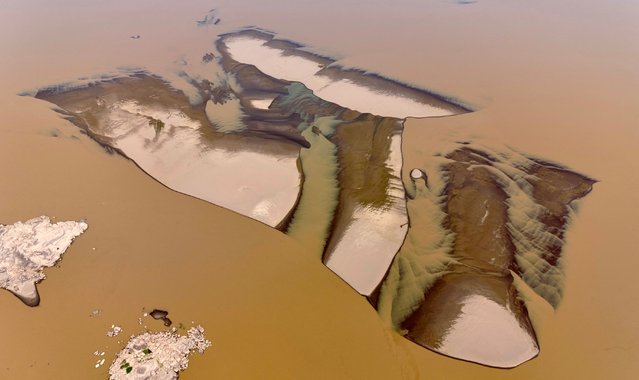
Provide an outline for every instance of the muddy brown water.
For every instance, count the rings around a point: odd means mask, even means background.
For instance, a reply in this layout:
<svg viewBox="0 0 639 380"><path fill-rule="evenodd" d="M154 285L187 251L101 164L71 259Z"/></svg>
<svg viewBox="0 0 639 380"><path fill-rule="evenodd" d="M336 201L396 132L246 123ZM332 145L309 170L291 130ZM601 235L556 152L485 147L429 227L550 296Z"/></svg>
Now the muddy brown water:
<svg viewBox="0 0 639 380"><path fill-rule="evenodd" d="M105 367L95 370L93 351L107 349L107 358L117 350L117 340L104 335L113 322L125 327L122 338L141 330L138 322L143 307L168 309L175 323L202 323L214 345L203 357L195 356L182 378L486 378L630 378L639 369L639 327L634 317L639 310L634 271L637 266L637 208L639 120L636 90L639 84L638 5L632 1L555 3L548 1L508 4L486 1L463 5L450 1L396 2L361 8L356 2L339 2L339 10L327 2L244 2L195 2L177 7L149 2L84 5L74 1L46 4L25 1L6 3L0 11L0 46L5 53L0 59L0 150L3 179L0 221L6 224L44 214L63 220L87 217L90 229L73 244L58 267L46 270L47 278L39 287L42 305L29 309L7 291L0 294L5 329L0 350L0 378L106 378ZM403 133L404 173L424 165L423 143L438 138L481 139L510 145L524 152L561 162L600 181L580 206L566 237L567 274L563 301L555 313L530 293L531 314L541 347L541 356L513 370L492 369L439 356L386 331L372 308L319 263L303 255L304 248L276 231L216 207L166 189L123 158L108 154L40 101L15 96L19 91L108 71L122 65L143 66L164 73L178 55L203 55L218 33L247 25L257 25L345 58L343 63L383 73L390 77L452 95L479 108L479 112L449 118L408 120ZM221 23L215 27L192 28L212 6L218 6ZM146 326L161 330L161 322L146 319ZM88 317L95 308L103 309L101 317ZM312 13L317 23L304 21Z"/></svg>

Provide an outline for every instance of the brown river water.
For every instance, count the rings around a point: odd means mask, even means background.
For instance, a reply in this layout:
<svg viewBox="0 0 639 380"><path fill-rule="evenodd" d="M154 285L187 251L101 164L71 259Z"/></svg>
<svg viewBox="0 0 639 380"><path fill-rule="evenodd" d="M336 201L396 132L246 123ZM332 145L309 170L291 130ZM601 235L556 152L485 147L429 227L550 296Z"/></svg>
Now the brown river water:
<svg viewBox="0 0 639 380"><path fill-rule="evenodd" d="M47 277L38 287L42 301L39 307L28 308L7 291L0 292L4 333L0 347L0 379L71 379L106 378L108 365L96 369L94 351L104 351L108 363L127 338L143 329L162 330L161 322L142 317L145 309L164 308L176 324L201 324L214 345L201 357L195 354L181 378L267 379L371 379L632 378L639 369L639 294L633 272L639 266L636 213L639 206L639 106L639 5L633 1L586 2L408 1L383 2L281 1L271 4L259 1L125 2L93 3L71 0L46 2L5 1L0 8L0 166L3 180L0 190L0 223L7 224L45 214L62 221L86 218L90 229L73 243L58 266L45 270ZM363 68L459 99L477 112L449 117L410 119L405 123L402 144L404 181L411 169L427 167L432 145L440 141L479 141L555 161L597 180L592 192L582 201L566 235L564 299L555 311L534 293L524 293L540 347L540 356L511 370L489 368L437 355L391 332L368 302L314 258L314 252L268 226L197 199L169 190L123 157L110 154L51 109L51 104L17 93L131 66L170 76L178 61L207 54L218 34L255 25L312 47L316 51L340 59L341 65ZM196 26L212 7L222 22L216 25ZM125 329L118 338L109 338L104 334L113 323Z"/></svg>

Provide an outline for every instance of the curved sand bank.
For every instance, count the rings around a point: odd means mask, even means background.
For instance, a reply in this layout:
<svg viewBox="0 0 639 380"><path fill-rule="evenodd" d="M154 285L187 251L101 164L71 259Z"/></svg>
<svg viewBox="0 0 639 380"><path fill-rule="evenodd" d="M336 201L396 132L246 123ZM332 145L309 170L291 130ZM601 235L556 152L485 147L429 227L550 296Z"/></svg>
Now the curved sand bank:
<svg viewBox="0 0 639 380"><path fill-rule="evenodd" d="M203 109L199 107L192 107L184 94L172 90L162 81L149 75L139 74L135 77L125 77L97 83L90 86L78 86L62 92L46 89L37 92L35 96L55 103L64 109L70 119L100 142L119 151L131 159L147 173L172 189L197 197L256 219L272 227L277 226L291 211L297 199L301 178L296 165L298 153L294 146L270 140L263 141L248 137L241 140L213 130Z"/></svg>
<svg viewBox="0 0 639 380"><path fill-rule="evenodd" d="M273 34L254 29L247 30L223 35L221 41L223 45L222 51L238 62L253 65L266 74L276 78L304 83L317 96L325 100L362 113L370 113L381 116L403 118L410 116L420 117L447 116L470 111L468 109L446 98L357 69L344 69L339 67L334 59L314 54L304 50L302 45L289 41L275 38Z"/></svg>
<svg viewBox="0 0 639 380"><path fill-rule="evenodd" d="M388 120L368 122L364 120L345 125L337 131L336 138L342 147L338 152L341 162L346 164L342 166L339 174L341 187L340 199L340 209L333 222L334 229L324 255L324 263L347 282L362 295L370 296L382 281L393 259L404 241L408 227L406 212L404 188L401 182L401 126L397 120Z"/></svg>

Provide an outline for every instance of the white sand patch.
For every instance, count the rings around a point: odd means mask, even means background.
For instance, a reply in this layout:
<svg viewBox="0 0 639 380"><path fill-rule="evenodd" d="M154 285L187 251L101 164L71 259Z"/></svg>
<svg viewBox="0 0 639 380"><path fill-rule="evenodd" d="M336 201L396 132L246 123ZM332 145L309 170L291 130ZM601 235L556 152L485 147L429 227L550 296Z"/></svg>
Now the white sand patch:
<svg viewBox="0 0 639 380"><path fill-rule="evenodd" d="M404 237L407 231L406 217L398 212L391 212L369 208L357 208L353 216L353 220L344 233L337 246L325 264L333 271L361 294L367 296L371 294L383 278L395 255L400 248Z"/></svg>
<svg viewBox="0 0 639 380"><path fill-rule="evenodd" d="M52 266L58 261L74 239L85 231L88 227L87 223L71 221L60 222L52 224L48 216L41 216L24 222L17 222L11 225L0 225L0 286L14 293L28 305L35 306L39 303L39 298L35 284L45 278L43 268Z"/></svg>
<svg viewBox="0 0 639 380"><path fill-rule="evenodd" d="M143 115L152 114L158 116L157 112L137 107L138 112L133 114L116 103L111 109L106 119L109 124L104 130L113 141L113 145L121 150L144 170L163 184L177 191L185 193L258 220L270 226L276 226L282 221L294 206L297 199L301 179L297 167L297 155L271 155L248 150L232 151L225 149L223 145L201 140L200 131L190 125L184 126L173 124L173 118L164 118L166 124L159 132L149 125L149 120Z"/></svg>
<svg viewBox="0 0 639 380"><path fill-rule="evenodd" d="M516 366L534 357L539 353L539 349L533 337L520 325L515 316L510 310L481 295L472 295L463 300L461 312L445 336L438 351L450 356L481 363L488 363L492 366L508 368Z"/></svg>
<svg viewBox="0 0 639 380"><path fill-rule="evenodd" d="M345 107L365 113L371 113L376 115L399 118L414 117L428 117L453 115L453 112L427 104L416 101L407 97L380 91L369 87L357 84L350 80L342 79L344 80L335 81L326 86L317 89L313 89L316 95L321 98L341 105Z"/></svg>
<svg viewBox="0 0 639 380"><path fill-rule="evenodd" d="M330 84L331 80L325 77L316 75L316 73L323 68L314 61L299 56L291 55L285 55L283 50L263 45L267 40L244 36L234 36L225 40L226 45L232 58L239 62L254 65L261 71L266 74L276 78L300 82L310 89L314 91Z"/></svg>
<svg viewBox="0 0 639 380"><path fill-rule="evenodd" d="M231 56L238 62L254 65L261 71L270 76L281 79L300 82L310 89L320 98L363 113L371 113L376 115L403 118L410 116L417 117L445 116L454 114L450 111L429 104L422 103L410 98L382 91L355 83L349 80L333 80L318 73L323 67L316 62L309 59L294 55L281 49L265 46L266 40L253 37L241 36L234 36L224 40Z"/></svg>

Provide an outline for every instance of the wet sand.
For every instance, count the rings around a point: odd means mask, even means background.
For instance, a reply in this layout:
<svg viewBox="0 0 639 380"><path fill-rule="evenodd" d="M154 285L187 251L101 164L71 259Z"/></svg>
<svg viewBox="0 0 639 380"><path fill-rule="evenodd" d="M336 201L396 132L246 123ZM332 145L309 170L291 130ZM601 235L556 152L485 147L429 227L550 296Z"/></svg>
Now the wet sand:
<svg viewBox="0 0 639 380"><path fill-rule="evenodd" d="M60 107L60 113L104 146L129 158L147 173L170 188L232 210L286 232L291 228L294 238L310 241L312 249L321 250L324 263L360 293L369 296L377 289L403 242L408 228L401 172L401 133L403 120L361 113L318 97L315 92L323 96L316 82L326 83L322 88L341 82L340 76L348 76L350 85L358 87L358 97L347 91L329 99L350 105L353 97L368 104L376 104L381 96L387 97L395 113L410 115L418 99L426 112L420 113L431 117L468 112L465 108L425 91L358 70L331 68L331 79L314 74L319 59L327 65L334 61L300 50L300 44L278 39L273 35L252 28L222 35L217 41L213 59L203 59L219 77L215 82L182 73L193 88L186 95L174 90L178 86L156 74L141 71L123 72L120 77L102 79L87 83L82 81L44 87L29 94ZM254 97L273 99L267 109L253 107ZM312 162L329 176L322 181L314 181ZM313 146L311 142L331 144L332 150ZM292 64L303 73L280 71ZM305 154L307 149L319 149L313 160ZM320 211L325 220L312 220ZM292 82L284 78L304 81Z"/></svg>
<svg viewBox="0 0 639 380"><path fill-rule="evenodd" d="M433 131L464 137L477 135L514 146L528 153L550 158L601 181L581 206L567 236L567 274L564 300L556 313L548 313L543 304L529 295L540 308L532 312L541 347L540 357L512 371L489 369L439 356L398 338L395 355L407 360L424 374L445 378L547 378L549 374L584 378L627 377L636 371L638 329L632 317L639 309L632 273L637 264L634 214L638 201L634 190L639 184L636 175L637 118L634 91L637 86L637 51L630 39L638 32L632 20L637 14L636 5L621 2L604 8L572 7L542 1L533 5L480 3L464 5L429 2L430 12L405 12L383 6L367 13L358 7L346 7L342 14L332 14L315 4L310 11L320 17L348 20L357 15L372 27L347 29L338 21L331 35L318 26L291 19L277 4L259 13L228 12L221 25L257 24L348 56L347 63L383 72L401 80L436 89L481 106L481 112L442 120L410 120L405 126L405 179L412 167L424 166L417 142L432 138ZM83 166L86 177L61 184L53 180L82 164L75 157L59 158L74 151L60 151L51 133L71 135L51 112L28 101L16 99L13 94L27 87L63 81L78 75L107 71L114 61L97 61L94 56L76 54L56 41L38 42L38 31L57 19L43 20L27 12L5 13L10 21L35 17L34 26L30 31L9 22L2 26L22 31L22 39L2 40L3 47L15 49L14 57L4 57L3 76L8 84L3 91L3 165L10 178L2 196L20 202L3 204L3 224L45 213L75 220L83 202L95 214L106 194L98 192L92 203L87 203L92 191L104 190L126 177L132 192L147 189L133 179L140 173L128 163L118 163L117 174L90 185L85 182L98 176L90 165ZM73 309L47 307L49 300L72 307L67 296L74 288L70 283L55 287L51 272L60 270L60 280L67 280L71 273L84 278L88 263L74 263L78 247L71 247L60 267L47 272L48 278L42 287L43 304L36 313L26 314L25 310L3 307L16 315L10 321L35 335L21 338L35 341L39 336L64 337L66 333L91 346L98 340L82 339L79 316L74 331L41 321L40 312L61 323ZM143 227L147 237L145 243L128 234L144 220L137 213L133 219L121 208L104 217L103 232L113 228L113 220L124 220L120 231L101 234L96 243L122 253L143 252L151 241L155 257L170 256L170 248L184 252L184 244L171 245L158 220ZM78 25L94 26L97 15L82 9L87 20L66 23L64 44L86 47L116 36L101 34L68 38ZM216 347L216 333L212 333L213 350L227 359L215 367L220 371L246 364L239 352L236 324L230 329L221 329L238 350ZM280 378L314 368L307 356L290 350L285 364L262 365ZM345 347L349 339L340 340L338 346L355 359L368 355L367 366L377 362L368 350L386 349L380 338L375 346ZM150 215L177 214L171 205L181 196L173 194L140 210ZM93 351L66 345L52 364L59 370L73 358ZM29 367L29 356L14 352L1 355L27 378ZM280 329L268 338L285 348L290 332L272 320ZM26 147L36 144L48 158L46 171ZM112 188L111 201L133 207L134 201L124 198L119 185L117 194ZM131 310L139 308L139 300L123 301L113 295L111 303L120 307L128 302ZM174 219L194 228L188 221L207 212L191 209L192 214ZM380 28L378 20L401 20L400 28ZM100 46L110 53L121 51L123 44L111 42ZM360 367L353 367L354 377L378 378ZM169 20L167 10L157 9L156 25ZM47 71L36 70L43 55L51 58ZM203 374L198 360L184 376ZM184 317L205 325L204 317L190 312ZM376 50L390 53L382 56L360 41L375 41ZM81 149L89 149L88 157L98 153L86 139ZM49 344L37 346L48 353L57 343L52 337ZM230 309L246 308L238 295ZM134 203L140 205L149 193L140 191ZM349 300L330 307L342 310L353 301ZM171 45L171 41L151 39L150 43ZM254 362L264 356L262 352L250 356ZM91 185L86 193L71 190ZM124 30L136 29L124 19ZM241 245L240 236L228 246ZM393 60L394 54L402 54L402 61ZM328 276L325 285L339 280ZM124 293L126 283L115 288ZM157 203L171 208L157 210ZM11 295L1 298L17 303ZM38 72L37 78L23 74ZM362 308L358 316L370 314ZM238 230L226 230L232 237ZM108 259L102 265L116 265ZM251 4L259 10L266 5ZM314 350L307 342L302 348ZM247 317L247 326L256 322ZM264 268L277 269L265 263ZM220 239L208 243L221 244Z"/></svg>
<svg viewBox="0 0 639 380"><path fill-rule="evenodd" d="M38 91L34 97L48 101L60 107L60 113L104 146L131 159L144 171L170 188L251 217L273 227L279 225L296 203L301 180L297 165L299 147L287 141L279 142L273 139L261 139L251 136L229 135L208 123L211 100L196 107L190 105L187 97L180 92L171 89L167 83L146 73L123 74L123 77L82 86L57 89L46 88ZM217 109L215 115L225 115Z"/></svg>
<svg viewBox="0 0 639 380"><path fill-rule="evenodd" d="M452 103L452 99L448 99L394 82L377 74L368 73L363 69L346 69L339 67L334 59L302 50L306 47L296 42L276 38L272 35L258 30L248 30L243 32L224 35L222 39L225 51L236 61L252 65L264 73L275 78L304 83L317 96L327 101L339 104L343 107L362 113L371 113L380 116L402 118L408 115L419 117L446 116L469 111L462 106Z"/></svg>

